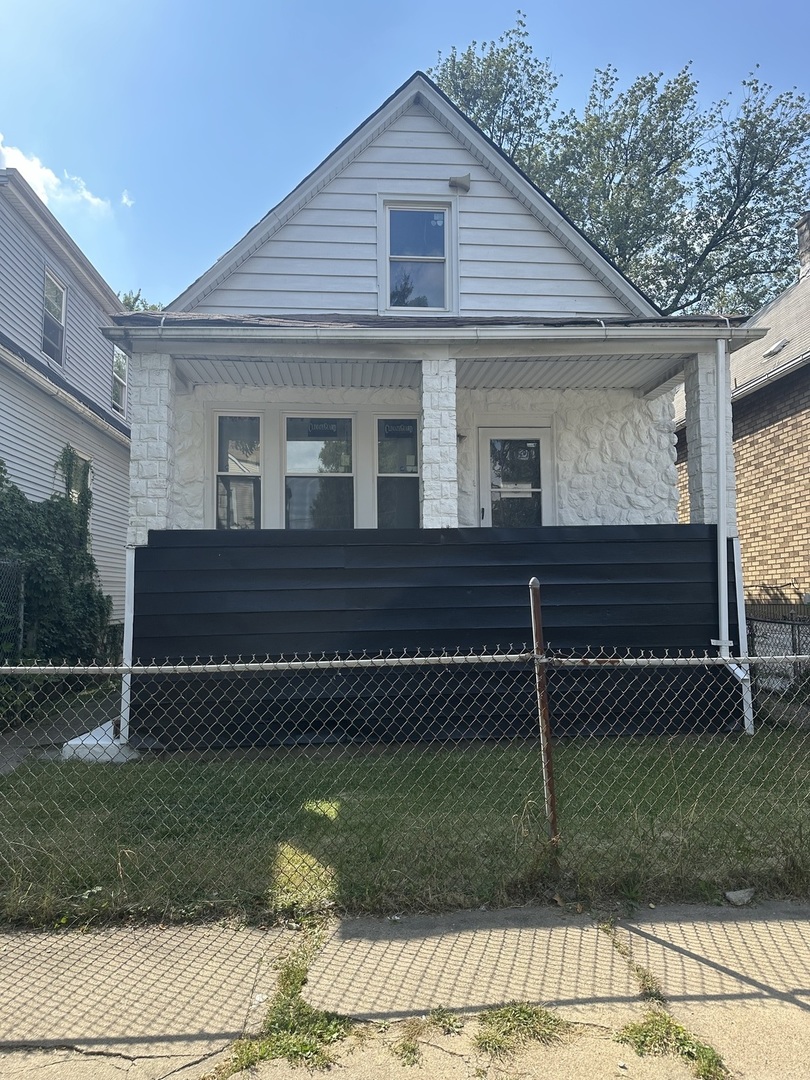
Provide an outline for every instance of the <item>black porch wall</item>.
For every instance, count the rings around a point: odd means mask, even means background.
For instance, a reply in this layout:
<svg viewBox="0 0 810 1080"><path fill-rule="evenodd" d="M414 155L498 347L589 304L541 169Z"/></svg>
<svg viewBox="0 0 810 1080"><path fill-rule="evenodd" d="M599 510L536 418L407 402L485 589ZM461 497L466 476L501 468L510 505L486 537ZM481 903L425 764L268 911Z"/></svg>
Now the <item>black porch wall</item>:
<svg viewBox="0 0 810 1080"><path fill-rule="evenodd" d="M540 579L546 642L554 649L601 647L711 650L710 640L717 637L715 528L697 525L555 527L532 529L472 529L322 532L249 531L151 531L148 546L135 552L134 657L141 659L253 656L443 648L486 649L520 647L531 639L527 583L534 574ZM731 586L731 636L736 639L736 610Z"/></svg>
<svg viewBox="0 0 810 1080"><path fill-rule="evenodd" d="M142 659L397 652L418 649L521 649L531 638L527 582L534 574L541 580L546 642L555 650L605 647L707 651L717 634L715 529L698 526L631 526L503 530L357 531L341 533L239 532L151 532L148 547L136 553L134 655ZM276 674L136 677L132 687L131 736L143 748L195 748L484 739L536 738L537 726L533 666L522 663L496 669L405 669ZM740 690L728 671L671 669L630 671L553 669L549 674L552 725L556 736L598 732L633 735L707 730L739 722Z"/></svg>

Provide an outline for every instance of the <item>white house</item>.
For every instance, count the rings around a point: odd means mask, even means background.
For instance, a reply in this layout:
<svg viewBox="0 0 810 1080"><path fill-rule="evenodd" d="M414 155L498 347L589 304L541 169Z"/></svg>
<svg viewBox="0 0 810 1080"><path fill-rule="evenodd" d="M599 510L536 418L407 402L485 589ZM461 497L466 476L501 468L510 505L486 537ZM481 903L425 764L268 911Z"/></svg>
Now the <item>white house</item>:
<svg viewBox="0 0 810 1080"><path fill-rule="evenodd" d="M104 591L113 598L113 618L123 619L130 435L127 414L127 355L100 332L110 315L124 311L121 302L16 169L0 170L0 454L14 483L31 499L44 499L62 488L54 464L67 443L90 464L93 501L91 520L92 549Z"/></svg>
<svg viewBox="0 0 810 1080"><path fill-rule="evenodd" d="M416 73L254 228L161 313L117 314L104 333L131 356L132 459L129 546L134 553L183 532L192 546L215 547L220 568L255 535L271 546L335 542L349 530L399 534L400 530L491 530L678 526L672 390L685 380L693 525L719 525L718 556L734 530L734 478L729 435L728 352L762 334L721 317L664 317L422 73ZM134 583L136 636L147 651L166 642L149 622L210 624L194 652L228 652L213 646L217 633L241 635L229 615L246 618L251 604L229 614L212 599L164 611L155 598L182 591L182 567L175 561L169 587ZM721 618L705 641L729 638ZM177 629L184 650L195 647L188 631Z"/></svg>

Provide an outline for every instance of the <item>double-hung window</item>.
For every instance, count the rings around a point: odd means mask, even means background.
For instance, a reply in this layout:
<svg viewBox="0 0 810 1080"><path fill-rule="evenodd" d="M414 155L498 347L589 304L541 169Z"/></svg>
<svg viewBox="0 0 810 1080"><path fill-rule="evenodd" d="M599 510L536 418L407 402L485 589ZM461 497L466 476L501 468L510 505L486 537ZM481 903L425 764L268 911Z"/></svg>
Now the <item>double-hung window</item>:
<svg viewBox="0 0 810 1080"><path fill-rule="evenodd" d="M235 415L220 415L217 419L216 520L216 529L257 529L261 527L261 418L257 416Z"/></svg>
<svg viewBox="0 0 810 1080"><path fill-rule="evenodd" d="M419 527L418 427L416 419L377 419L377 527L383 529Z"/></svg>
<svg viewBox="0 0 810 1080"><path fill-rule="evenodd" d="M354 480L352 434L352 419L345 417L287 417L285 433L285 482L284 501L285 527L289 529L352 529L354 525Z"/></svg>
<svg viewBox="0 0 810 1080"><path fill-rule="evenodd" d="M421 206L387 206L388 242L388 300L390 308L420 308L448 310L448 211L446 207Z"/></svg>
<svg viewBox="0 0 810 1080"><path fill-rule="evenodd" d="M113 349L112 374L112 405L114 410L121 415L126 415L126 405L128 358L126 353L114 344Z"/></svg>
<svg viewBox="0 0 810 1080"><path fill-rule="evenodd" d="M53 275L46 271L44 282L44 299L42 345L42 351L57 363L62 364L64 349L65 315L66 290Z"/></svg>

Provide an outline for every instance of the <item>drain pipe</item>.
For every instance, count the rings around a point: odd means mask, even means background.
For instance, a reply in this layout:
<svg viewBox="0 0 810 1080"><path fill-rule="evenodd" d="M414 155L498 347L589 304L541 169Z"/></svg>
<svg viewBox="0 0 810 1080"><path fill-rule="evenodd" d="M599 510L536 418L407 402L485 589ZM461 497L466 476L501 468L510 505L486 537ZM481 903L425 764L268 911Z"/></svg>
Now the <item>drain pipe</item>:
<svg viewBox="0 0 810 1080"><path fill-rule="evenodd" d="M718 647L720 658L730 659L729 616L728 563L728 512L727 481L728 477L726 400L728 392L726 381L727 361L727 342L725 338L718 338L716 344L716 436L717 458L717 538L718 612L719 638L711 642ZM754 732L754 720L753 703L749 664L729 664L729 669L740 683L742 696L744 731L751 736ZM735 545L734 569L738 610L738 623L741 629L739 646L747 654L747 642L742 631L745 626L744 604L738 541Z"/></svg>
<svg viewBox="0 0 810 1080"><path fill-rule="evenodd" d="M728 593L728 562L727 547L728 531L726 417L726 379L727 343L725 338L718 338L716 343L716 416L717 480L717 549L718 593L718 618L719 638L711 643L718 646L720 656L725 659L729 658L731 642L729 638Z"/></svg>

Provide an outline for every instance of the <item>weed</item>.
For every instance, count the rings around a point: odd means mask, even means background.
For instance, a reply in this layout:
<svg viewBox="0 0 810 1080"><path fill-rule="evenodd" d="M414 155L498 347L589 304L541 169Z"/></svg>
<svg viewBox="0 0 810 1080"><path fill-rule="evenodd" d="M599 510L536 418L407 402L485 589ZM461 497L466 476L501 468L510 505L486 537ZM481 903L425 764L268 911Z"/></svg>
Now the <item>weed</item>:
<svg viewBox="0 0 810 1080"><path fill-rule="evenodd" d="M420 1041L435 1032L445 1035L458 1035L463 1027L463 1020L444 1007L437 1007L425 1016L412 1018L403 1022L401 1029L401 1036L391 1047L391 1051L404 1065L413 1066L421 1062L421 1050Z"/></svg>
<svg viewBox="0 0 810 1080"><path fill-rule="evenodd" d="M544 1045L559 1043L570 1025L545 1008L524 1002L512 1002L502 1007L482 1013L479 1019L479 1028L473 1039L474 1046L480 1051L498 1059L509 1056L529 1042L539 1042Z"/></svg>
<svg viewBox="0 0 810 1080"><path fill-rule="evenodd" d="M614 1036L618 1042L633 1047L639 1056L654 1055L677 1055L690 1064L695 1075L700 1080L727 1080L729 1073L720 1056L711 1046L702 1042L674 1020L668 1013L660 1009L651 1009L642 1021L628 1024Z"/></svg>
<svg viewBox="0 0 810 1080"><path fill-rule="evenodd" d="M630 944L621 938L612 921L607 921L599 924L599 930L607 935L617 953L625 959L638 984L640 996L645 1000L659 1004L664 1004L666 1000L663 989L655 976L646 968L634 961Z"/></svg>
<svg viewBox="0 0 810 1080"><path fill-rule="evenodd" d="M353 1031L353 1024L349 1017L315 1008L301 997L310 964L323 939L320 930L309 929L301 946L277 964L278 984L258 1036L252 1039L242 1039L235 1043L230 1060L222 1065L210 1076L209 1080L223 1080L262 1061L284 1059L290 1063L304 1065L311 1069L326 1069L334 1062L329 1048L346 1037Z"/></svg>

